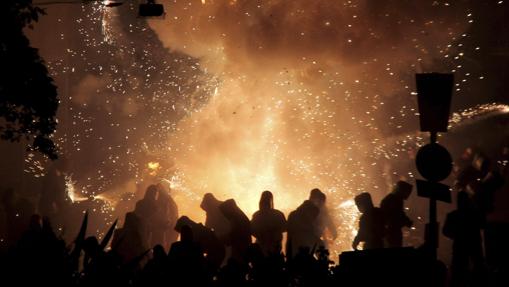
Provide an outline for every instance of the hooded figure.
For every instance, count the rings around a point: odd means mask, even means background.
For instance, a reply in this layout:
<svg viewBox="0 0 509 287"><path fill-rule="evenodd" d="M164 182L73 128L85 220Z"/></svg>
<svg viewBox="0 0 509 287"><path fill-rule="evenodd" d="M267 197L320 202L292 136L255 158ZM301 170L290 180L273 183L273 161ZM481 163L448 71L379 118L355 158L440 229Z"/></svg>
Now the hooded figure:
<svg viewBox="0 0 509 287"><path fill-rule="evenodd" d="M137 215L133 212L129 212L125 214L125 219L123 227L116 230L112 239L111 247L113 251L117 253L122 259L122 263L128 263L142 254L147 250L147 246L143 240L142 237L141 225L140 220Z"/></svg>
<svg viewBox="0 0 509 287"><path fill-rule="evenodd" d="M286 230L286 218L282 212L274 208L273 203L273 194L269 191L264 191L261 196L259 204L259 210L254 213L252 218L251 225L252 235L256 238L256 242L260 247L265 256L273 254L280 254L282 249L282 244L283 234Z"/></svg>
<svg viewBox="0 0 509 287"><path fill-rule="evenodd" d="M199 244L195 242L193 232L190 226L185 225L180 228L180 241L175 242L171 245L168 256L168 264L169 262L168 274L172 281L170 285L181 286L208 286L207 282L209 281L208 275L206 271L205 260L202 249Z"/></svg>
<svg viewBox="0 0 509 287"><path fill-rule="evenodd" d="M153 226L152 239L151 246L162 245L167 251L170 245L177 240L178 234L173 228L175 225L178 218L178 208L176 203L171 196L169 189L165 188L162 184L158 184L157 187L159 192L158 193L157 201L156 202L158 207L157 210L158 214L156 214L155 221Z"/></svg>
<svg viewBox="0 0 509 287"><path fill-rule="evenodd" d="M158 202L159 190L156 185L150 185L146 191L143 199L139 200L136 204L134 212L138 217L140 221L140 229L144 245L149 246L153 246L160 243L154 241L158 239L160 220L161 219L157 217L160 215Z"/></svg>
<svg viewBox="0 0 509 287"><path fill-rule="evenodd" d="M387 247L402 247L403 244L402 227L411 227L413 223L405 213L404 208L404 201L410 196L412 189L412 185L404 181L398 181L393 191L384 198L381 202L381 207L385 221L385 228Z"/></svg>
<svg viewBox="0 0 509 287"><path fill-rule="evenodd" d="M482 268L483 260L481 234L481 229L483 225L483 221L481 213L474 208L469 195L465 192L458 192L457 199L457 209L447 214L443 229L443 234L447 237L453 240L453 249L451 269L451 286L467 286L469 275L472 272L478 275Z"/></svg>
<svg viewBox="0 0 509 287"><path fill-rule="evenodd" d="M222 263L225 257L225 248L223 244L212 230L204 226L203 224L195 222L186 216L181 216L177 221L175 226L175 230L180 233L183 226L189 226L192 230L194 242L200 245L203 251L206 255L206 260L208 269L215 273L218 270Z"/></svg>
<svg viewBox="0 0 509 287"><path fill-rule="evenodd" d="M375 207L372 202L371 195L367 192L359 194L355 198L355 202L359 210L362 214L359 220L359 227L358 232L353 242L352 246L355 251L360 242L364 242L364 250L368 249L383 248L384 228L384 222L383 215L380 209Z"/></svg>
<svg viewBox="0 0 509 287"><path fill-rule="evenodd" d="M333 239L337 239L337 230L336 226L333 221L326 205L326 195L322 191L316 188L311 190L309 200L315 204L319 209L319 213L317 217L315 226L316 228L315 234L322 239L321 245L326 246L326 239L325 229L329 232Z"/></svg>
<svg viewBox="0 0 509 287"><path fill-rule="evenodd" d="M222 203L219 208L224 216L230 223L230 230L229 235L227 239L227 245L230 245L232 249L232 258L239 262L245 262L247 249L251 243L251 233L250 222L248 218L241 209L237 206L235 201L233 199L229 199Z"/></svg>
<svg viewBox="0 0 509 287"><path fill-rule="evenodd" d="M228 235L230 231L230 224L218 207L224 202L215 198L212 193L206 193L204 196L200 206L206 213L205 227L209 228L215 232L219 239L226 243Z"/></svg>
<svg viewBox="0 0 509 287"><path fill-rule="evenodd" d="M288 232L288 237L286 247L286 255L289 259L296 255L300 249L304 248L310 250L317 248L321 241L316 232L317 227L316 226L317 220L320 210L314 203L309 200L306 200L294 211L289 214L287 226Z"/></svg>

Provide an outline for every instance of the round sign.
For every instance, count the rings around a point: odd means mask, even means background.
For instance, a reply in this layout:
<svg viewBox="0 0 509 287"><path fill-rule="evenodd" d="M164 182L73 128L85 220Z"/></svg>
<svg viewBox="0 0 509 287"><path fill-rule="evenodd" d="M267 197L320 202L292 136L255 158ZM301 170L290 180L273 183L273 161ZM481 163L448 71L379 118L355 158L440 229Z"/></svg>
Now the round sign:
<svg viewBox="0 0 509 287"><path fill-rule="evenodd" d="M424 178L430 181L437 182L441 181L448 177L452 170L452 158L450 154L446 148L436 143L432 143L424 146L420 148L416 156L416 165L419 172Z"/></svg>

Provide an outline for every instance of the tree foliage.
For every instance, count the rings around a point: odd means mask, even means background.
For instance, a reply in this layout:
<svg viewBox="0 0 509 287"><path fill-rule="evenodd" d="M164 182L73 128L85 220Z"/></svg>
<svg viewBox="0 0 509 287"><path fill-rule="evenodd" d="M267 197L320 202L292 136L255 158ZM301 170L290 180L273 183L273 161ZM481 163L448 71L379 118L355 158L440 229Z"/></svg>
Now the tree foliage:
<svg viewBox="0 0 509 287"><path fill-rule="evenodd" d="M57 125L56 114L59 103L57 95L57 90L43 60L40 56L37 49L31 47L28 39L22 30L27 27L32 28L32 24L37 21L44 12L41 8L33 6L32 0L1 0L0 5L0 134L1 139L15 142L24 138L31 142L30 148L39 151L52 159L57 159L57 150L52 138Z"/></svg>

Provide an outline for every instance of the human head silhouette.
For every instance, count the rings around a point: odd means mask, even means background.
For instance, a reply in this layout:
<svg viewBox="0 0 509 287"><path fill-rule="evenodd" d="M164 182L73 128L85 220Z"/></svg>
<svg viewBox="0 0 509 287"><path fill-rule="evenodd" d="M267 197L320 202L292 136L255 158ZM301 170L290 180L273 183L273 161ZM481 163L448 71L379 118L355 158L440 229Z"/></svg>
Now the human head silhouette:
<svg viewBox="0 0 509 287"><path fill-rule="evenodd" d="M212 209L215 208L217 208L220 203L221 202L217 199L215 197L212 193L207 193L205 194L204 195L202 201L200 205L200 208L205 211L208 212Z"/></svg>
<svg viewBox="0 0 509 287"><path fill-rule="evenodd" d="M157 186L158 185L151 184L147 189L145 193L144 199L154 201L158 198L157 197L159 190Z"/></svg>
<svg viewBox="0 0 509 287"><path fill-rule="evenodd" d="M409 183L405 181L401 181L401 180L397 182L395 187L394 189L394 193L404 199L408 199L412 191L413 186Z"/></svg>
<svg viewBox="0 0 509 287"><path fill-rule="evenodd" d="M234 199L228 199L219 206L220 209L223 215L227 218L232 219L230 218L235 218L239 213L239 209Z"/></svg>
<svg viewBox="0 0 509 287"><path fill-rule="evenodd" d="M297 212L302 216L308 220L314 220L318 215L320 211L316 204L314 203L310 200L306 200L297 208Z"/></svg>
<svg viewBox="0 0 509 287"><path fill-rule="evenodd" d="M261 197L259 203L259 209L262 210L273 209L273 194L269 191L264 191L263 193L262 191Z"/></svg>
<svg viewBox="0 0 509 287"><path fill-rule="evenodd" d="M355 203L358 209L361 213L364 213L369 210L373 208L373 204L371 196L368 192L363 192L355 197Z"/></svg>
<svg viewBox="0 0 509 287"><path fill-rule="evenodd" d="M196 224L195 222L188 217L186 216L181 216L177 221L175 226L175 230L180 233L182 228L182 227L187 226L191 227Z"/></svg>
<svg viewBox="0 0 509 287"><path fill-rule="evenodd" d="M316 206L321 207L326 204L325 203L326 199L326 195L319 189L317 188L315 188L310 191L309 201L310 199Z"/></svg>
<svg viewBox="0 0 509 287"><path fill-rule="evenodd" d="M158 259L160 260L165 258L166 257L166 253L163 246L159 244L157 244L153 249L153 258L157 260Z"/></svg>
<svg viewBox="0 0 509 287"><path fill-rule="evenodd" d="M181 227L180 232L180 241L185 242L192 242L193 240L193 233L191 227L187 225L185 225Z"/></svg>

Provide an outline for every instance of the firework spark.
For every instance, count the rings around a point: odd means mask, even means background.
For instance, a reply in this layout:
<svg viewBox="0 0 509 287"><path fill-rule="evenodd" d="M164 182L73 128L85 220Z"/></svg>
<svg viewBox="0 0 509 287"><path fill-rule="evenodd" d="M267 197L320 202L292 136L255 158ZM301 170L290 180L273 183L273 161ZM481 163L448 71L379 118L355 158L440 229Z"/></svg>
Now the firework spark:
<svg viewBox="0 0 509 287"><path fill-rule="evenodd" d="M59 130L55 139L67 158L79 163L71 167L75 176L73 187L108 203L106 213L112 211L125 193L129 193L128 210L132 207L141 187L162 179L169 184L181 212L199 221L204 215L198 206L204 192L214 192L220 199L235 198L248 215L255 211L262 190L274 191L276 206L288 214L305 199L312 188L319 187L326 193L341 235L333 245L335 251L348 250L356 229L358 213L351 199L360 192L371 192L377 200L388 191L394 179L403 176L392 169L392 163L409 159L409 153L422 145L424 139L410 123L419 121L413 88L413 73L431 67L431 62L437 58L451 60L451 69L458 75L457 94L477 80L485 80L482 75L474 79L473 72L464 70L464 60L484 48L476 43L471 48L464 44L468 36L465 32L476 17L461 3L447 5L438 1L419 1L415 3L392 1L376 4L372 1L303 1L287 1L223 1L163 1L168 12L165 20L147 20L136 18L134 5L128 2L112 11L98 4L83 5L79 13L64 20L55 20L65 56L49 60L49 69L63 88ZM489 110L507 113L509 107L493 104L455 113L451 122L452 128ZM37 176L44 174L44 161L27 155L26 171Z"/></svg>

